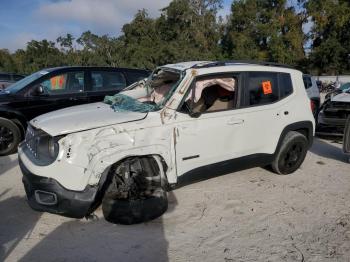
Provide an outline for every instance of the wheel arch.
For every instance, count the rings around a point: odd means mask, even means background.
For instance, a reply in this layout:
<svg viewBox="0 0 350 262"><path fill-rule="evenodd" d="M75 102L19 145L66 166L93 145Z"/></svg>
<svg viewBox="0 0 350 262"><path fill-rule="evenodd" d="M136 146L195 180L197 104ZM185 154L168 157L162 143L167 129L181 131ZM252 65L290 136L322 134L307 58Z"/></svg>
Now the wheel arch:
<svg viewBox="0 0 350 262"><path fill-rule="evenodd" d="M146 155L132 155L126 156L120 159L114 163L108 166L101 175L97 185L98 189L97 193L93 202L86 216L87 217L96 210L101 203L107 189L112 180L112 178L113 174L110 172L113 167L116 166L124 161L131 158L142 157L153 157L156 161L161 172L161 174L164 179L164 185L167 190L169 187L169 185L167 176L167 172L168 166L165 160L162 155L156 154L148 154Z"/></svg>
<svg viewBox="0 0 350 262"><path fill-rule="evenodd" d="M166 179L167 183L176 183L177 181L176 167L175 167L170 154L163 146L153 146L152 148L148 147L135 149L117 152L110 154L106 154L101 152L98 157L96 156L91 160L87 171L90 172L89 178L89 185L98 184L101 180L103 175L109 172L110 168L114 165L120 163L126 159L134 157L151 156L155 158Z"/></svg>
<svg viewBox="0 0 350 262"><path fill-rule="evenodd" d="M282 143L284 139L288 132L293 131L299 132L300 133L304 135L307 139L309 144L309 148L312 146L314 134L314 130L313 123L310 121L301 121L289 125L284 128L280 136L274 155L276 155L282 145Z"/></svg>

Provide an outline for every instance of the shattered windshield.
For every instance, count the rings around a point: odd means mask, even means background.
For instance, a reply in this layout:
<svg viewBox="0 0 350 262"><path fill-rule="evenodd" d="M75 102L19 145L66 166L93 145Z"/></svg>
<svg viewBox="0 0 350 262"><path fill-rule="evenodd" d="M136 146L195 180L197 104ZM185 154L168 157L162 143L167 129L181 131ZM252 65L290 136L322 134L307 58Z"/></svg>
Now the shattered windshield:
<svg viewBox="0 0 350 262"><path fill-rule="evenodd" d="M111 105L112 108L117 112L129 111L136 112L145 112L156 111L162 108L175 90L182 78L179 71L175 71L168 69L161 68L154 71L154 72L146 81L142 81L127 88L122 92L113 96L106 96L104 102Z"/></svg>

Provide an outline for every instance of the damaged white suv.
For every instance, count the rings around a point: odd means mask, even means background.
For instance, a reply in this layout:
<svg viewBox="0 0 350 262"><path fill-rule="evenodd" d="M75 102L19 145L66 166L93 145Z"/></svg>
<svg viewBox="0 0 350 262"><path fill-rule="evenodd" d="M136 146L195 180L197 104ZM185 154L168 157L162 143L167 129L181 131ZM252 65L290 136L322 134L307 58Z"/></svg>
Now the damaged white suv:
<svg viewBox="0 0 350 262"><path fill-rule="evenodd" d="M40 116L30 122L25 141L19 147L19 160L23 175L23 180L30 206L36 210L54 213L70 217L81 218L90 214L101 204L105 218L110 222L128 224L143 222L161 215L167 208L166 190L188 178L199 179L233 171L243 167L270 166L277 174L288 174L297 170L302 163L312 142L314 133L314 120L304 86L302 72L287 67L268 63L230 62L189 62L162 66L155 70L149 79L135 84L113 97L106 97L105 102L72 107Z"/></svg>

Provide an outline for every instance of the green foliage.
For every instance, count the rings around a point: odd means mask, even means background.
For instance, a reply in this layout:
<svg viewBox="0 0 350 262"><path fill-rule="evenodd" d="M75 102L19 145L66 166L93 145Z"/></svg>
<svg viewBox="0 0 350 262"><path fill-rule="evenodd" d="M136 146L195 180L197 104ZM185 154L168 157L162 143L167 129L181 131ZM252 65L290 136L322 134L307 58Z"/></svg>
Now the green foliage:
<svg viewBox="0 0 350 262"><path fill-rule="evenodd" d="M232 13L226 28L223 40L223 50L226 57L234 59L250 59L265 60L294 65L297 65L304 57L304 35L302 30L302 26L304 19L301 14L297 14L294 7L287 7L287 0L263 0L259 1L253 0L239 0L232 3Z"/></svg>
<svg viewBox="0 0 350 262"><path fill-rule="evenodd" d="M305 3L305 6L314 24L310 34L312 41L312 50L310 56L310 60L314 69L318 73L322 73L327 72L333 74L339 74L350 69L349 61L350 47L350 2L347 0L325 0L321 1L315 0L310 0Z"/></svg>
<svg viewBox="0 0 350 262"><path fill-rule="evenodd" d="M218 12L222 6L222 0L173 0L166 8L162 9L160 17L156 18L149 17L146 10L139 10L130 23L123 25L121 37L100 36L87 31L77 38L70 34L58 37L55 42L45 40L39 41L33 40L28 43L25 49L18 50L11 54L8 50L0 49L0 71L28 73L48 67L67 65L130 67L153 69L155 66L182 61L195 60L250 59L271 61L293 65L307 71L312 71L316 73L338 73L350 71L350 6L349 1L341 0L238 0L232 1L231 13L226 19L218 17ZM308 23L312 25L311 31L305 35L302 26ZM311 43L311 50L305 54L304 46Z"/></svg>

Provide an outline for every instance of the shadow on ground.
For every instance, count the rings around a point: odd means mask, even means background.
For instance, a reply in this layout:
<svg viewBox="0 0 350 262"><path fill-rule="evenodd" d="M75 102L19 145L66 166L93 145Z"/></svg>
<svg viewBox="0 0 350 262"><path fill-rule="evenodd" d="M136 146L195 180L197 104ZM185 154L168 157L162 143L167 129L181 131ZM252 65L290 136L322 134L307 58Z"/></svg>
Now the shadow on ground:
<svg viewBox="0 0 350 262"><path fill-rule="evenodd" d="M24 197L15 196L6 199L0 202L0 261L4 261L11 253L21 240L29 234L33 229L40 218L41 214L30 209ZM3 192L0 192L0 196L5 196L10 189L8 189Z"/></svg>
<svg viewBox="0 0 350 262"><path fill-rule="evenodd" d="M61 225L43 239L22 258L21 261L168 261L168 243L164 233L163 219L161 217L157 219L143 224L128 226L116 225L106 222L102 217L97 221L91 221L77 220L67 222ZM167 212L172 212L177 204L175 197L171 191L168 195L169 203L169 207Z"/></svg>
<svg viewBox="0 0 350 262"><path fill-rule="evenodd" d="M327 141L327 142L323 140L315 138L314 141L313 145L310 150L313 153L319 156L347 163L348 157L343 153L342 149L342 145L340 146L336 146L336 143L331 141Z"/></svg>
<svg viewBox="0 0 350 262"><path fill-rule="evenodd" d="M18 166L18 159L16 157L4 156L2 157L0 157L0 175L1 175L7 172L6 171L10 170L16 166L17 164Z"/></svg>

